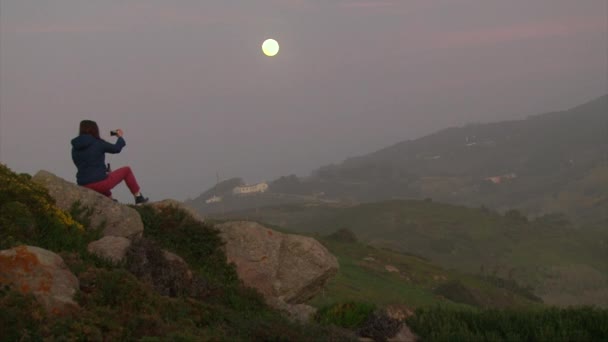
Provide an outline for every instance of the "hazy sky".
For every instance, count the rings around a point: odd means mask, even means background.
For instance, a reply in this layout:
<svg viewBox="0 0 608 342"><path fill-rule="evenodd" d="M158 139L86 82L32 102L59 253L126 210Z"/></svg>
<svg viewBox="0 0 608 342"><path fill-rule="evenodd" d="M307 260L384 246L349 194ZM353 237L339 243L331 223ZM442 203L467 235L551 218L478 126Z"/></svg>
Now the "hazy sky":
<svg viewBox="0 0 608 342"><path fill-rule="evenodd" d="M76 135L80 119L96 120L105 135L113 128L124 128L127 147L121 154L108 158L114 167L131 164L146 195L153 199L193 197L214 184L217 171L222 179L239 175L251 183L293 173L306 177L315 168L453 125L512 118L567 108L608 93L608 1L600 0L157 0L0 0L0 161L18 172L34 173L42 168L75 182L75 170L70 157L70 140ZM273 58L263 56L259 45L270 36L281 43L281 52ZM127 197L126 187L120 186L119 196Z"/></svg>

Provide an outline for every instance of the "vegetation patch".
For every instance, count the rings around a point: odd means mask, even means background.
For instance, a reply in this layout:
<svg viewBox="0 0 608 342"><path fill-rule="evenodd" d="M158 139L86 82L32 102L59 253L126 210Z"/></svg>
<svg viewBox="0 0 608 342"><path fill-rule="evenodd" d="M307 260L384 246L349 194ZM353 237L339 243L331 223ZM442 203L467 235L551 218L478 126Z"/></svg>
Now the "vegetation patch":
<svg viewBox="0 0 608 342"><path fill-rule="evenodd" d="M441 285L434 290L434 293L450 300L457 303L465 304L476 307L481 305L481 303L471 291L459 281L451 281Z"/></svg>
<svg viewBox="0 0 608 342"><path fill-rule="evenodd" d="M182 257L195 272L205 279L207 290L216 294L214 297L230 305L243 306L255 310L265 306L262 297L254 291L243 287L233 265L227 263L226 257L222 249L223 243L218 232L211 225L198 221L184 211L176 207L168 206L161 209L156 209L150 206L134 207L140 213L144 226L144 237L155 242L147 244L147 252L145 246L140 246L140 252L148 254L148 258L159 261L162 257L159 248L153 249L151 245L157 245ZM246 297L250 299L243 302L239 302ZM132 257L136 257L136 253L131 253Z"/></svg>
<svg viewBox="0 0 608 342"><path fill-rule="evenodd" d="M376 308L376 306L369 303L347 302L345 303L338 303L328 306L319 309L314 317L316 321L322 324L332 324L343 328L352 329L359 327L371 316Z"/></svg>
<svg viewBox="0 0 608 342"><path fill-rule="evenodd" d="M6 286L0 286L0 340L5 341L16 341L39 340L41 339L40 323L44 320L46 315L43 307L35 301L34 297L30 295L25 295Z"/></svg>
<svg viewBox="0 0 608 342"><path fill-rule="evenodd" d="M63 211L56 206L54 200L43 186L31 181L31 177L26 174L16 174L4 165L0 164L0 250L23 244L28 244L56 251L67 251L84 250L90 237L86 233L83 225L74 219L70 214Z"/></svg>
<svg viewBox="0 0 608 342"><path fill-rule="evenodd" d="M358 239L355 233L350 230L351 229L346 228L342 228L333 233L328 236L328 238L336 241L350 243L354 243L358 242Z"/></svg>
<svg viewBox="0 0 608 342"><path fill-rule="evenodd" d="M434 341L597 341L604 340L608 334L608 310L587 307L560 309L556 308L528 309L485 310L467 309L454 309L443 307L419 308L413 316L407 319L408 326L418 334L423 340Z"/></svg>
<svg viewBox="0 0 608 342"><path fill-rule="evenodd" d="M384 310L378 310L368 317L368 318L357 331L360 336L371 338L375 341L385 341L389 338L395 336L398 332L403 323L396 319L389 317Z"/></svg>
<svg viewBox="0 0 608 342"><path fill-rule="evenodd" d="M445 268L468 274L480 274L509 280L486 279L494 285L536 301L541 294L540 289L546 289L542 294L543 300L553 305L570 305L573 301L565 300L559 295L565 291L572 293L588 292L586 299L577 304L593 303L608 307L607 296L595 292L595 278L585 275L563 291L545 286L547 282L557 282L567 284L568 279L560 274L558 279L551 278L547 271L569 265L589 266L604 275L608 274L605 243L608 238L605 225L597 228L585 227L577 228L562 215L552 214L529 219L516 209L503 214L483 208L473 208L434 202L411 200L393 200L361 204L343 209L327 205L316 206L292 205L225 214L221 217L236 219L245 217L266 223L283 225L284 229L293 232L326 236L340 227L346 227L353 232L361 243L421 256ZM331 243L337 245L335 240L327 239ZM386 263L401 268L393 262ZM344 251L352 246L344 246ZM332 253L339 254L331 248Z"/></svg>
<svg viewBox="0 0 608 342"><path fill-rule="evenodd" d="M158 211L150 207L138 207L145 226L145 239L134 244L130 260L117 266L89 254L85 249L88 243L98 238L101 227L90 227L90 209L75 203L69 214L59 210L46 189L32 182L30 175L18 175L0 164L0 250L26 244L40 247L60 254L68 267L79 279L80 289L74 296L79 307L61 316L46 312L33 296L24 295L6 286L0 285L0 341L55 340L94 340L193 341L206 340L239 341L351 341L353 335L336 328L313 323L302 325L291 322L267 306L256 291L242 286L233 267L227 263L218 234L210 225L199 222L180 209L168 208ZM170 269L174 264L164 262L162 248L179 254L187 263L180 272ZM153 262L150 269L134 266L133 261L138 258ZM191 269L192 277L186 277L188 286L180 286L187 267ZM146 277L160 280L158 284L146 281ZM139 280L134 274L141 276L145 281Z"/></svg>

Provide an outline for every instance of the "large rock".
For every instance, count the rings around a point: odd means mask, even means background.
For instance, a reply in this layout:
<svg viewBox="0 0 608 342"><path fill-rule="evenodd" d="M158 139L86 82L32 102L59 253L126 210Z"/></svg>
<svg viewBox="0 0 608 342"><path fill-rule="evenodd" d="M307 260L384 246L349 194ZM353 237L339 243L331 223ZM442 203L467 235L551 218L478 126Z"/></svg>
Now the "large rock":
<svg viewBox="0 0 608 342"><path fill-rule="evenodd" d="M73 297L79 287L78 279L71 273L60 256L50 251L32 246L21 246L0 251L0 284L7 284L24 294L33 294L37 300L50 312L56 314L62 314L78 306Z"/></svg>
<svg viewBox="0 0 608 342"><path fill-rule="evenodd" d="M91 253L106 259L114 263L119 263L123 261L128 250L131 245L131 240L124 237L106 236L98 240L92 242L87 245L87 250Z"/></svg>
<svg viewBox="0 0 608 342"><path fill-rule="evenodd" d="M328 280L336 274L339 266L335 257L322 245L317 241L308 237L281 233L267 228L257 223L240 221L224 223L216 226L226 244L225 248L228 261L235 264L239 277L248 286L255 288L267 299L276 298L290 304L302 303L319 293Z"/></svg>
<svg viewBox="0 0 608 342"><path fill-rule="evenodd" d="M49 172L42 170L35 175L32 180L44 186L48 189L50 194L55 200L58 207L68 212L75 202L79 201L82 206L92 209L91 222L91 226L95 228L103 226L103 236L114 236L125 237L131 239L141 236L144 228L141 218L138 212L130 207L113 202L111 199L92 190L82 187L58 177Z"/></svg>

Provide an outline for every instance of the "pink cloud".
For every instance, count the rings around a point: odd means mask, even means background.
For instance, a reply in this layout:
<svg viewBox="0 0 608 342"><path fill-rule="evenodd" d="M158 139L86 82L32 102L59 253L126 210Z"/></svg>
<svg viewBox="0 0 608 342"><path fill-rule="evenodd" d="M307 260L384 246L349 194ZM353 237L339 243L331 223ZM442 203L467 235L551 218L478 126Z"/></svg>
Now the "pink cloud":
<svg viewBox="0 0 608 342"><path fill-rule="evenodd" d="M542 39L553 37L565 37L580 33L593 32L606 32L608 26L604 18L581 18L576 20L566 19L556 22L535 23L518 26L503 27L472 31L448 32L437 33L434 38L435 44L444 47L454 47L473 46L504 43L518 41Z"/></svg>
<svg viewBox="0 0 608 342"><path fill-rule="evenodd" d="M40 24L37 25L21 26L13 29L13 32L20 33L50 34L59 33L89 33L106 32L119 31L116 27L97 25L61 24L63 25L53 24L48 24L46 25Z"/></svg>
<svg viewBox="0 0 608 342"><path fill-rule="evenodd" d="M32 34L63 34L67 33L80 34L103 32L124 32L147 27L188 26L205 26L237 20L243 22L252 19L242 13L235 13L224 10L209 10L203 6L192 8L184 8L150 4L145 2L132 2L127 5L115 5L104 8L102 13L88 13L79 17L47 18L43 21L27 23L15 22L3 25L8 32Z"/></svg>

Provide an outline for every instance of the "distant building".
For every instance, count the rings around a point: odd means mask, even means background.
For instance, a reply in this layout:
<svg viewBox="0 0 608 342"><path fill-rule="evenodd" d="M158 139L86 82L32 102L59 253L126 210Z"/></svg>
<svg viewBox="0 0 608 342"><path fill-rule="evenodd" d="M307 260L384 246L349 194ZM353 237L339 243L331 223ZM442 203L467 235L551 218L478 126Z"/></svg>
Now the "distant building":
<svg viewBox="0 0 608 342"><path fill-rule="evenodd" d="M266 182L262 182L254 185L249 185L236 187L233 189L233 193L236 194L245 194L258 193L262 193L267 191L269 186Z"/></svg>
<svg viewBox="0 0 608 342"><path fill-rule="evenodd" d="M499 184L503 181L502 180L500 176L495 176L491 177L488 177L484 179L488 181L489 181L495 184Z"/></svg>
<svg viewBox="0 0 608 342"><path fill-rule="evenodd" d="M500 184L507 180L510 180L518 177L517 176L515 173L509 173L511 174L507 174L498 176L494 176L485 178L486 181L489 181L495 184Z"/></svg>
<svg viewBox="0 0 608 342"><path fill-rule="evenodd" d="M222 201L222 198L217 196L214 196L210 198L205 201L205 203L209 204L213 203L217 203Z"/></svg>

